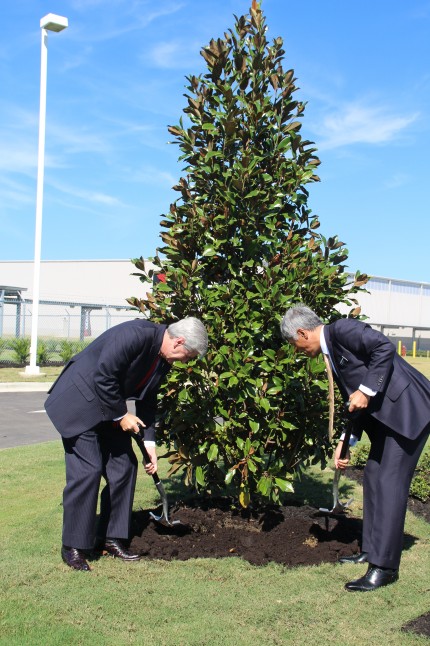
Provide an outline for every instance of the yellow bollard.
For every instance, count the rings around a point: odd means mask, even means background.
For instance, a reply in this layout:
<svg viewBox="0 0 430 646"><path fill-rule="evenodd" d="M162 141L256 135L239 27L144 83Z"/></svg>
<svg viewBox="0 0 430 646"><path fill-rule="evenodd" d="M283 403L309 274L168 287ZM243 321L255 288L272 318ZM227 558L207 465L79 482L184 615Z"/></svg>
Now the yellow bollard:
<svg viewBox="0 0 430 646"><path fill-rule="evenodd" d="M413 357L416 357L416 348L417 344L416 341L413 341L412 354Z"/></svg>
<svg viewBox="0 0 430 646"><path fill-rule="evenodd" d="M402 342L400 341L398 341L398 350L397 350L399 355L401 356L402 344Z"/></svg>

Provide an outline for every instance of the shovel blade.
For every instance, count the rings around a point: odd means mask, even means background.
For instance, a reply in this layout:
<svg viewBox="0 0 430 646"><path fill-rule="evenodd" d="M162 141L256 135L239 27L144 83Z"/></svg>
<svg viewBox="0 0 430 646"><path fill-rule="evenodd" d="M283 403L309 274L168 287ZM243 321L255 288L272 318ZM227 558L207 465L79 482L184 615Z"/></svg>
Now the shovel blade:
<svg viewBox="0 0 430 646"><path fill-rule="evenodd" d="M353 498L344 503L339 500L339 481L341 474L341 470L336 468L335 472L332 489L333 495L333 508L330 510L326 508L319 508L319 512L326 514L332 514L336 515L341 514L345 514L346 509L348 508L353 501Z"/></svg>
<svg viewBox="0 0 430 646"><path fill-rule="evenodd" d="M165 516L164 511L161 515L157 516L153 512L149 512L151 519L160 524L164 526L173 526L179 524L181 524L181 521L179 520L170 521L168 517Z"/></svg>

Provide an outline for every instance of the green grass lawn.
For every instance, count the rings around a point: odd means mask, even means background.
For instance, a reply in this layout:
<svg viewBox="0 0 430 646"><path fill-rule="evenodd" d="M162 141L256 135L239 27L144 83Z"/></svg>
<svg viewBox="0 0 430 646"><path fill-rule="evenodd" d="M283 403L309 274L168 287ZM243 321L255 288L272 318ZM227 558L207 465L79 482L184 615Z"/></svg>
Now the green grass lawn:
<svg viewBox="0 0 430 646"><path fill-rule="evenodd" d="M425 375L429 380L430 378L430 359L425 357L415 357L417 358L410 357L406 357L407 362Z"/></svg>
<svg viewBox="0 0 430 646"><path fill-rule="evenodd" d="M60 373L63 367L40 367L41 375L37 376L28 376L24 375L25 367L17 368L7 367L5 368L0 368L0 383L37 382L35 383L48 382L53 382Z"/></svg>
<svg viewBox="0 0 430 646"><path fill-rule="evenodd" d="M60 441L43 444L0 450L1 508L0 513L0 644L5 646L116 645L180 646L319 645L360 646L377 644L399 646L429 643L425 638L401 631L401 625L429 610L430 545L430 525L408 513L406 531L414 537L413 545L404 551L399 583L372 593L348 593L343 588L345 582L361 574L362 567L335 564L289 569L274 563L260 568L236 558L163 562L145 560L129 564L107 558L99 559L91 573L74 572L61 563L60 552L62 514L61 499L64 482L63 451ZM295 496L310 505L327 504L326 495L333 473L329 468L322 472L316 469L297 487ZM140 467L134 508L153 506L158 502L152 481ZM361 487L344 478L342 487L355 488L354 514L361 514ZM160 464L160 476L165 477L166 464Z"/></svg>

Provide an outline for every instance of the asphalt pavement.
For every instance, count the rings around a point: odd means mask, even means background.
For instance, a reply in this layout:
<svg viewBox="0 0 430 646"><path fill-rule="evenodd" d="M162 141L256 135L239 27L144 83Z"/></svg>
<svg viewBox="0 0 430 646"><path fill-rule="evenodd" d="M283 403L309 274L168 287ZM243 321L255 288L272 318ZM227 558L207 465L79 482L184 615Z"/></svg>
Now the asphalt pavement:
<svg viewBox="0 0 430 646"><path fill-rule="evenodd" d="M0 434L0 450L25 445L33 444L61 439L58 433L44 410L44 404L47 397L47 392L51 385L50 383L27 383L0 383L0 409L1 413ZM134 412L134 402L127 402L130 412Z"/></svg>
<svg viewBox="0 0 430 646"><path fill-rule="evenodd" d="M44 409L44 405L47 395L47 391L51 384L47 383L21 383L8 384L2 383L0 387L0 406L1 414L0 437L0 449L9 448L49 441L60 440L60 436L49 419Z"/></svg>

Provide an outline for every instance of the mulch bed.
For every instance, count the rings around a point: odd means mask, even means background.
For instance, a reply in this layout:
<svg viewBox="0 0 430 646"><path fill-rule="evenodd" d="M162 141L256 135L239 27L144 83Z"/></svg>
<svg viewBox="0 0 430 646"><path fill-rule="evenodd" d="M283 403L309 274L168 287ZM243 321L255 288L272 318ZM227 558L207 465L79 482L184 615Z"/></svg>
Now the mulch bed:
<svg viewBox="0 0 430 646"><path fill-rule="evenodd" d="M170 560L174 559L240 557L255 565L264 565L270 562L276 562L287 566L312 565L328 562L335 563L340 556L348 555L358 551L361 532L361 519L341 517L327 519L310 506L266 507L262 509L244 510L232 504L229 499L201 500L188 505L180 505L170 510L170 520L180 520L181 524L165 527L151 520L148 511L143 510L134 514L134 537L130 547L148 558Z"/></svg>
<svg viewBox="0 0 430 646"><path fill-rule="evenodd" d="M228 498L212 499L207 497L187 503L183 502L170 509L170 521L182 521L169 527L154 522L149 515L149 510L142 510L133 514L132 548L147 558L170 560L174 559L240 557L255 565L263 565L274 561L288 567L319 564L324 562L335 563L339 557L357 552L360 546L362 520L348 515L325 516L312 507L295 503L281 507L267 505L260 508L243 509ZM430 505L410 497L408 505L412 512L430 522ZM348 468L348 477L362 483L362 469ZM405 549L414 543L413 537L405 535ZM153 511L161 514L159 509Z"/></svg>

